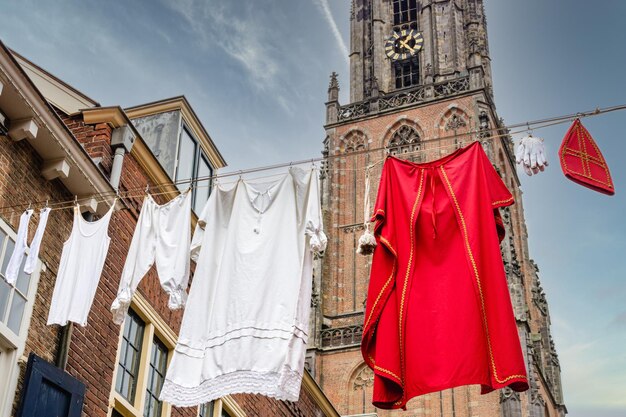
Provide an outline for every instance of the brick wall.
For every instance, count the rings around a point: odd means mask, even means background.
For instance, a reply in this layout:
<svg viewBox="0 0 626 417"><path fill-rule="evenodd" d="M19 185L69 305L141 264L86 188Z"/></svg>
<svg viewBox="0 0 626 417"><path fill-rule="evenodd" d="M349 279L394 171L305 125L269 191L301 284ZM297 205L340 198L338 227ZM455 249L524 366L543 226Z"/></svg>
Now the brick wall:
<svg viewBox="0 0 626 417"><path fill-rule="evenodd" d="M46 181L40 174L42 162L40 157L26 141L15 142L4 136L0 136L0 206L23 205L13 211L2 211L0 217L17 231L20 215L30 202L43 201L47 199L51 201L68 200L72 198L58 180ZM50 362L54 362L60 339L60 334L56 326L46 326L47 317L63 243L69 235L72 227L72 210L55 210L50 214L46 231L42 244L39 257L46 266L46 271L41 273L27 337L24 356L33 352ZM35 210L30 222L28 242L33 238L39 219L39 210ZM19 400L25 366L25 362L21 366L16 398Z"/></svg>
<svg viewBox="0 0 626 417"><path fill-rule="evenodd" d="M302 388L298 402L279 401L259 395L243 394L239 394L233 395L233 398L244 411L248 417L324 417L323 413L315 403L310 394Z"/></svg>

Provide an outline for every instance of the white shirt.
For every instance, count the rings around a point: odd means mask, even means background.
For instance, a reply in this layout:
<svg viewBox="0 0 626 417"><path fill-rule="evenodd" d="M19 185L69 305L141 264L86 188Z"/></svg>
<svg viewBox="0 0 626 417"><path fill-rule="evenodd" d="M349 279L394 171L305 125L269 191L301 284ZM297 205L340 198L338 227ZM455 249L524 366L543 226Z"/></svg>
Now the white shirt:
<svg viewBox="0 0 626 417"><path fill-rule="evenodd" d="M112 303L113 320L117 324L123 323L132 298L140 282L155 262L161 286L169 296L168 307L175 310L183 307L186 301L190 267L189 253L190 249L191 201L191 192L186 192L162 205L157 204L149 195L145 197L122 273L116 299Z"/></svg>
<svg viewBox="0 0 626 417"><path fill-rule="evenodd" d="M229 394L242 392L263 394L283 400L298 401L307 343L311 293L313 252L325 249L326 238L323 234L317 169L306 171L293 167L280 180L268 183L240 181L230 189L215 187L200 218L206 225L203 232L198 226L192 242L192 250L198 261L177 345L159 398L178 406L198 405Z"/></svg>

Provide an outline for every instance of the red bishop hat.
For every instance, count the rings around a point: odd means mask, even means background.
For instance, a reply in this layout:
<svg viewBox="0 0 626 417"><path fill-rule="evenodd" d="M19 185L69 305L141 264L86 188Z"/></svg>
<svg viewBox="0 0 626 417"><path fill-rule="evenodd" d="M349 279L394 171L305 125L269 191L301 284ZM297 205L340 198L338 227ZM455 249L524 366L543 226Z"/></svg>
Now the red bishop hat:
<svg viewBox="0 0 626 417"><path fill-rule="evenodd" d="M562 169L565 176L571 180L581 185L604 194L613 195L615 192L608 166L599 148L594 140L587 130L582 124L579 119L576 119L571 126L565 136L559 150L559 156Z"/></svg>

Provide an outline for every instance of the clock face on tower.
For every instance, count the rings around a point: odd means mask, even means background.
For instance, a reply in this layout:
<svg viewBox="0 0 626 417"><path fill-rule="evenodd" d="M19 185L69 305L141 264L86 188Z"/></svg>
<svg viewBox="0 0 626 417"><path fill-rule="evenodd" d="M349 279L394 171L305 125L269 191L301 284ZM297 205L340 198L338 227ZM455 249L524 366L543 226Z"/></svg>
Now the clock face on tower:
<svg viewBox="0 0 626 417"><path fill-rule="evenodd" d="M404 30L394 31L392 35L385 43L385 52L388 57L393 60L403 60L413 56L422 48L424 40L422 33L415 30Z"/></svg>

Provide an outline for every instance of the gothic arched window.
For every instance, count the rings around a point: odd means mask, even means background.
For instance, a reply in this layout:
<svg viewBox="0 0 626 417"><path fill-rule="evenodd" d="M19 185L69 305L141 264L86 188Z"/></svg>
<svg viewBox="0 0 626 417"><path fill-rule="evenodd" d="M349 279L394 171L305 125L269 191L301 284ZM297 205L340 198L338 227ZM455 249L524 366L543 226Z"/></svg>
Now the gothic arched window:
<svg viewBox="0 0 626 417"><path fill-rule="evenodd" d="M356 130L358 131L353 131L347 134L346 137L341 140L340 147L340 153L347 153L361 150L365 149L366 145L366 138L363 132Z"/></svg>
<svg viewBox="0 0 626 417"><path fill-rule="evenodd" d="M363 224L363 214L365 175L370 157L365 151L369 146L369 139L365 132L355 129L348 132L340 139L336 151L337 159L333 160L334 172L333 184L338 185L333 195L338 206L344 209L335 211L331 224L336 224L337 231L342 230L340 237L341 243L339 247L341 251L337 263L337 269L339 273L335 275L339 286L345 289L347 296L342 300L344 306L352 305L352 311L357 311L360 307L360 302L368 289L358 284L361 276L369 276L369 264L356 261L358 256L353 247L357 247L360 234L354 226Z"/></svg>
<svg viewBox="0 0 626 417"><path fill-rule="evenodd" d="M521 399L519 393L513 391L507 387L500 391L500 401L502 405L502 415L506 417L522 417Z"/></svg>
<svg viewBox="0 0 626 417"><path fill-rule="evenodd" d="M415 129L407 125L402 125L393 134L387 145L390 155L398 155L416 152L422 148L421 146L419 134ZM408 158L414 161L422 161L421 154L417 153Z"/></svg>
<svg viewBox="0 0 626 417"><path fill-rule="evenodd" d="M374 378L374 372L366 365L364 365L355 372L355 376L351 378L352 392L352 401L350 401L350 412L356 414L363 414L370 410L371 404L370 402L373 388Z"/></svg>
<svg viewBox="0 0 626 417"><path fill-rule="evenodd" d="M442 133L446 136L452 137L457 149L463 146L470 137L465 135L469 130L469 124L468 122L469 118L465 112L455 107L449 110L440 121L440 127L443 131Z"/></svg>

